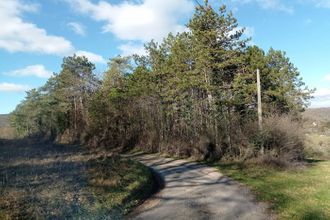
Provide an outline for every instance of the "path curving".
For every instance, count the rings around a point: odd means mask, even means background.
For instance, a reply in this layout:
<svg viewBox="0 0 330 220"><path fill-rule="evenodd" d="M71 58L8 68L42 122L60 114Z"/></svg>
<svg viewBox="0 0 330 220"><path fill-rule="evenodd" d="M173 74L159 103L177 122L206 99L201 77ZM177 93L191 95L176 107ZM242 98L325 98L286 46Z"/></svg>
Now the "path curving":
<svg viewBox="0 0 330 220"><path fill-rule="evenodd" d="M184 160L177 160L168 158L164 158L157 155L146 154L134 156L134 158L155 170L163 178L164 184L164 188L145 202L126 218L128 219L149 220L154 220L169 219L173 220L180 219L194 220L209 219L225 220L238 219L250 220L271 219L266 213L267 208L265 204L256 203L252 194L247 188L228 178L221 174L217 169L197 163Z"/></svg>

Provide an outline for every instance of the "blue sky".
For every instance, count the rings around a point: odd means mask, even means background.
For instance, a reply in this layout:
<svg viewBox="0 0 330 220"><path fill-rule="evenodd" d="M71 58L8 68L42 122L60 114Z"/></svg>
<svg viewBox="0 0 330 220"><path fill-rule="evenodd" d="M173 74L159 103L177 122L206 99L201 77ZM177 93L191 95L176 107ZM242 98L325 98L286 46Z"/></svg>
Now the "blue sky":
<svg viewBox="0 0 330 220"><path fill-rule="evenodd" d="M15 107L25 96L25 90L43 85L52 72L59 72L63 57L74 53L87 56L90 60L96 63L97 73L101 74L106 68L107 59L120 54L125 56L134 53L143 53L143 43L153 39L160 40L169 32L176 32L183 31L188 20L194 10L195 0L133 0L129 1L107 0L0 0L0 114L11 112ZM211 4L217 7L224 3L233 12L241 27L247 27L245 35L253 38L253 43L267 50L271 47L286 51L292 62L298 67L305 82L311 88L317 88L315 98L312 102L312 107L321 107L330 106L330 0L230 0L224 1L210 0Z"/></svg>

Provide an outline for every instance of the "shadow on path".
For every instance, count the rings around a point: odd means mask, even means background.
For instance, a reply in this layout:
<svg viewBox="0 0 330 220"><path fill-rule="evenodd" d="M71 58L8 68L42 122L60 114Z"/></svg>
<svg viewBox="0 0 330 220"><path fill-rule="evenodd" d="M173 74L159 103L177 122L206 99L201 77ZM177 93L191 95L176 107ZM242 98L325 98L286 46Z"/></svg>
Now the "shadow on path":
<svg viewBox="0 0 330 220"><path fill-rule="evenodd" d="M271 219L267 212L267 205L256 203L254 198L248 189L220 173L215 169L199 163L160 157L159 155L141 154L130 155L136 159L155 170L164 181L164 188L143 204L127 217L129 219L142 219L146 220L151 219L255 219Z"/></svg>

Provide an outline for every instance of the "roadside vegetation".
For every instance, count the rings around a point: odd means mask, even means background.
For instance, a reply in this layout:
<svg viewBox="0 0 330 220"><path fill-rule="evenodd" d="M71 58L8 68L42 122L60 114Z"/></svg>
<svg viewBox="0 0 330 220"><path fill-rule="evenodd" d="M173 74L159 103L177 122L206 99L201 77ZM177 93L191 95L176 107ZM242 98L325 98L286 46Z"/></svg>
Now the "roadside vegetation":
<svg viewBox="0 0 330 220"><path fill-rule="evenodd" d="M153 178L148 168L137 162L114 155L101 150L91 150L78 146L58 145L34 142L26 139L22 140L8 141L0 140L0 219L110 219L120 219L143 199L153 192Z"/></svg>
<svg viewBox="0 0 330 220"><path fill-rule="evenodd" d="M291 134L290 136L279 133L277 138L281 143L288 141L286 145L290 144L290 140L295 140L296 134L300 136L305 135L304 154L305 158L297 163L288 163L286 159L281 158L275 159L267 155L253 160L230 162L213 163L220 171L234 179L249 186L256 194L258 200L270 203L272 209L279 219L304 219L317 220L330 219L330 145L330 127L324 126L329 124L329 120L330 108L325 109L309 109L304 115L304 125L303 129L286 132L286 134ZM281 126L282 130L286 127L291 131L291 128L282 124Z"/></svg>
<svg viewBox="0 0 330 220"><path fill-rule="evenodd" d="M271 166L262 165L254 163L218 163L213 165L226 175L250 187L256 193L258 201L268 202L272 210L278 219L315 220L321 220L330 219L330 193L329 189L330 177L330 161L308 160L304 167L299 167L288 169L282 169Z"/></svg>

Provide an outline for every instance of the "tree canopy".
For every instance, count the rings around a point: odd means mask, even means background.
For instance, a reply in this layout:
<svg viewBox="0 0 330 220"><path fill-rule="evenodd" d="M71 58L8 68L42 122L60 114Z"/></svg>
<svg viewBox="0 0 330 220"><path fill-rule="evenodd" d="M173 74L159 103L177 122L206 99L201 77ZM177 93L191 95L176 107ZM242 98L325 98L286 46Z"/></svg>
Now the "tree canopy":
<svg viewBox="0 0 330 220"><path fill-rule="evenodd" d="M232 13L227 12L225 5L216 11L206 0L204 5L197 6L194 14L187 25L187 31L175 35L170 33L162 42L151 41L145 45L146 55L127 57L113 57L109 62L103 77L99 78L94 74L95 66L86 57L70 56L63 59L62 70L50 78L44 86L28 91L25 99L11 115L12 124L20 135L32 135L36 134L49 135L59 141L78 142L96 146L120 147L124 148L140 146L147 150L172 152L184 155L193 155L200 154L206 157L214 156L219 157L226 154L238 155L243 144L242 133L247 122L256 120L257 110L256 68L261 70L262 99L265 115L278 114L292 114L298 119L300 114L308 104L312 91L306 87L297 69L284 52L271 49L266 52L257 46L250 46L249 39L245 39L243 33Z"/></svg>

